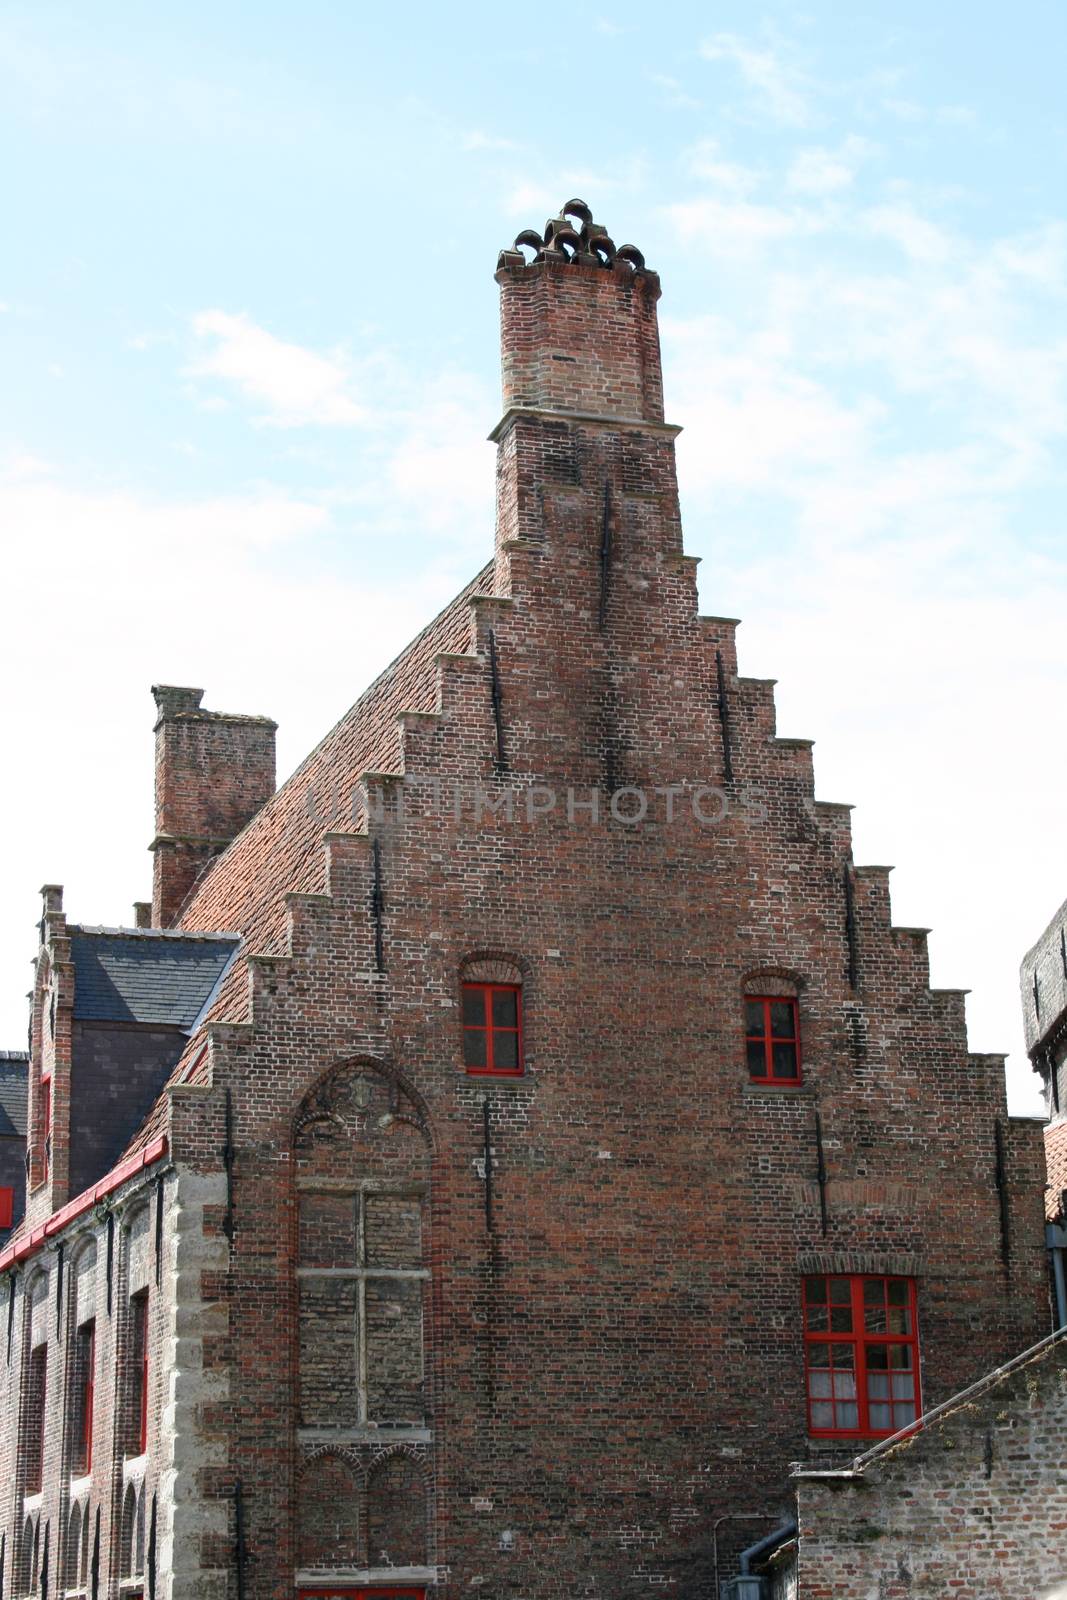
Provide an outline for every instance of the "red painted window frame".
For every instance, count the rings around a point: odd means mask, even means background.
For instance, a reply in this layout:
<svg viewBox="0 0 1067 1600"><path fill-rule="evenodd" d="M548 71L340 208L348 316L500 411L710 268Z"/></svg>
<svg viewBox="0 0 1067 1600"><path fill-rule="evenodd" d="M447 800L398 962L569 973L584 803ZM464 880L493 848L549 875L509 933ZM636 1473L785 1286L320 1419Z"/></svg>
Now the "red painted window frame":
<svg viewBox="0 0 1067 1600"><path fill-rule="evenodd" d="M886 1438L913 1424L907 1423L882 1429L871 1426L869 1416L871 1402L868 1391L867 1351L873 1346L906 1345L911 1351L912 1400L916 1421L922 1414L919 1339L917 1311L917 1289L915 1280L895 1274L816 1274L805 1275L802 1292L808 1432L811 1437L849 1438ZM811 1394L811 1377L814 1370L810 1362L810 1349L815 1344L853 1344L858 1426L852 1429L817 1427L812 1422L812 1401L825 1399ZM889 1282L904 1282L908 1288L907 1307L910 1314L910 1334L866 1332L864 1316L864 1286L871 1282L881 1282L884 1295ZM809 1277L825 1278L829 1305L830 1282L843 1280L849 1282L852 1331L810 1331L807 1287Z"/></svg>
<svg viewBox="0 0 1067 1600"><path fill-rule="evenodd" d="M131 1411L131 1438L136 1441L135 1455L143 1455L147 1448L149 1376L149 1341L148 1292L146 1288L130 1298L131 1318L130 1354L133 1383Z"/></svg>
<svg viewBox="0 0 1067 1600"><path fill-rule="evenodd" d="M90 1319L76 1330L77 1345L78 1409L77 1417L78 1435L75 1442L76 1454L76 1475L83 1476L91 1472L92 1462L96 1351L95 1338L95 1319Z"/></svg>
<svg viewBox="0 0 1067 1600"><path fill-rule="evenodd" d="M0 1185L0 1229L8 1229L12 1227L14 1214L14 1196L15 1192L13 1186Z"/></svg>
<svg viewBox="0 0 1067 1600"><path fill-rule="evenodd" d="M42 1491L46 1418L48 1347L45 1341L33 1348L30 1353L31 1381L35 1410L28 1420L30 1425L26 1435L26 1453L27 1469L25 1479L25 1493L30 1496ZM39 1383L33 1378L32 1369L39 1364L40 1370Z"/></svg>
<svg viewBox="0 0 1067 1600"><path fill-rule="evenodd" d="M760 1034L749 1033L745 1017L745 1059L748 1066L748 1043L761 1038L764 1046L764 1074L755 1074L749 1066L749 1081L770 1087L795 1087L803 1082L799 1017L798 997L786 995L758 995L744 994L743 999L744 1006L759 1004L763 1006L763 1028ZM794 1045L796 1066L795 1074L787 1078L773 1076L773 1046L777 1043ZM793 1035L771 1034L771 1005L788 1005L791 1009L793 1021Z"/></svg>
<svg viewBox="0 0 1067 1600"><path fill-rule="evenodd" d="M483 996L483 1024L467 1024L461 1015L464 1063L465 1070L469 1075L504 1077L518 1077L524 1074L524 1056L522 990L521 985L510 983L463 982L462 986L461 1005L468 993L477 992ZM516 1027L512 1028L495 1025L492 1020L492 995L501 991L514 995L516 1004ZM515 1035L517 1065L500 1067L494 1064L494 1034ZM467 1061L466 1044L468 1033L483 1033L486 1041L486 1065L471 1064Z"/></svg>

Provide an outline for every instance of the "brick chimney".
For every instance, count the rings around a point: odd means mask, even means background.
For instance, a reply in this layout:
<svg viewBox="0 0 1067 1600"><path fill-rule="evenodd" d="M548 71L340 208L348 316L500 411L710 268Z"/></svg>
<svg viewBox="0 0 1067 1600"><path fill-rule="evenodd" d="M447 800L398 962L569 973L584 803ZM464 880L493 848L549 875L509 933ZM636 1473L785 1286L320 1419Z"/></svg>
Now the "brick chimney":
<svg viewBox="0 0 1067 1600"><path fill-rule="evenodd" d="M154 854L152 926L169 927L175 923L187 896L206 864L235 837L275 791L275 722L267 718L216 713L201 710L202 689L156 685L152 690L159 714L155 727L155 837L150 847Z"/></svg>
<svg viewBox="0 0 1067 1600"><path fill-rule="evenodd" d="M540 234L527 229L499 256L495 278L501 289L503 417L491 436L498 444L498 550L516 537L546 541L546 498L557 488L579 492L578 520L588 529L603 521L605 500L617 515L623 495L655 496L661 526L660 553L682 551L674 457L675 427L665 424L657 311L661 283L634 245L617 247L582 200L570 200Z"/></svg>

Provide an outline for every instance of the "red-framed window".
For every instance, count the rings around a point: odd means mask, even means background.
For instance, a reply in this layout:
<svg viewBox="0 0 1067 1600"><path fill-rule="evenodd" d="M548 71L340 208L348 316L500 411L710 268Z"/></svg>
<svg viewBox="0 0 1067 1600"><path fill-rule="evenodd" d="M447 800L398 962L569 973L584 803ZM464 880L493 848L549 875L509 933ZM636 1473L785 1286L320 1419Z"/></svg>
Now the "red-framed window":
<svg viewBox="0 0 1067 1600"><path fill-rule="evenodd" d="M522 1075L522 1029L521 988L516 984L464 983L462 987L462 1008L464 1063L469 1074Z"/></svg>
<svg viewBox="0 0 1067 1600"><path fill-rule="evenodd" d="M916 1288L913 1280L901 1277L816 1275L804 1279L804 1324L809 1434L827 1436L888 1436L913 1423L920 1413Z"/></svg>
<svg viewBox="0 0 1067 1600"><path fill-rule="evenodd" d="M41 1344L31 1351L27 1378L26 1405L26 1421L24 1431L24 1481L26 1494L39 1493L42 1487L44 1450L47 1373L47 1344Z"/></svg>
<svg viewBox="0 0 1067 1600"><path fill-rule="evenodd" d="M130 1298L130 1351L131 1397L129 1420L130 1448L135 1455L142 1455L147 1447L148 1424L149 1356L148 1292L144 1290Z"/></svg>
<svg viewBox="0 0 1067 1600"><path fill-rule="evenodd" d="M746 1057L751 1080L774 1085L795 1085L801 1081L801 1066L798 1005L796 998L785 996L745 996L745 1013Z"/></svg>
<svg viewBox="0 0 1067 1600"><path fill-rule="evenodd" d="M76 1406L73 1468L76 1476L82 1476L91 1470L92 1458L94 1397L95 1389L95 1321L91 1320L77 1328L75 1348L75 1386Z"/></svg>
<svg viewBox="0 0 1067 1600"><path fill-rule="evenodd" d="M9 1229L13 1225L14 1209L14 1187L0 1185L0 1229Z"/></svg>
<svg viewBox="0 0 1067 1600"><path fill-rule="evenodd" d="M41 1151L41 1164L42 1180L47 1179L50 1168L52 1117L52 1090L51 1073L43 1075L40 1082L41 1100L40 1123Z"/></svg>

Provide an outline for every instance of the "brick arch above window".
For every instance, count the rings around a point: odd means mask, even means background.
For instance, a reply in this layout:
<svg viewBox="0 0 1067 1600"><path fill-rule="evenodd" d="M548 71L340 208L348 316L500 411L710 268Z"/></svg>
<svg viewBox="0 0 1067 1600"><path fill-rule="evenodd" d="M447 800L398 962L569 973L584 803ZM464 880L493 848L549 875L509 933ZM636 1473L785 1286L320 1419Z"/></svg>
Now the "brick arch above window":
<svg viewBox="0 0 1067 1600"><path fill-rule="evenodd" d="M465 983L500 984L523 987L526 974L526 964L513 954L501 952L481 952L467 956L460 964L460 980Z"/></svg>
<svg viewBox="0 0 1067 1600"><path fill-rule="evenodd" d="M742 980L742 993L746 995L761 995L774 994L797 999L801 997L805 984L804 976L791 969L767 966L748 972Z"/></svg>

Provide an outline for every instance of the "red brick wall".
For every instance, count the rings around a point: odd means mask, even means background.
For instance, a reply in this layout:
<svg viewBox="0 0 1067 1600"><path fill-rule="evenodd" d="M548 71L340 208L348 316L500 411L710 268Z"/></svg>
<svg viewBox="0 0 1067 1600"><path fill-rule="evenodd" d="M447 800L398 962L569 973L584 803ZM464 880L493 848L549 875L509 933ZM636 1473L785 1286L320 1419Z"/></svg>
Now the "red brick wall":
<svg viewBox="0 0 1067 1600"><path fill-rule="evenodd" d="M156 686L153 690L159 714L156 725L153 926L171 926L201 869L248 821L273 793L275 784L275 724L270 719L210 713L200 709L201 690Z"/></svg>

